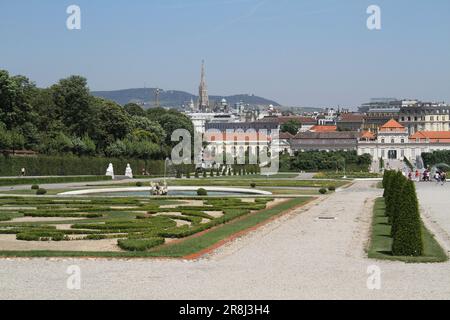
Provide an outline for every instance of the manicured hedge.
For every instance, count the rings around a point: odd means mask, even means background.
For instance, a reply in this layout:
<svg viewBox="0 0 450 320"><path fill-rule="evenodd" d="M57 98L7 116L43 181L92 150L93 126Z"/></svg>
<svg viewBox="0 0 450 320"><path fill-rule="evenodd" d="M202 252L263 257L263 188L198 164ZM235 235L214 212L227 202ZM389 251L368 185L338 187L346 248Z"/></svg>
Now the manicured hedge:
<svg viewBox="0 0 450 320"><path fill-rule="evenodd" d="M19 176L22 168L26 168L26 174L30 176L58 176L81 175L105 175L109 163L114 164L115 174L120 175L124 175L127 164L130 164L134 174L141 174L144 167L151 175L159 175L164 174L164 160L151 160L147 161L134 159L123 159L92 157L60 156L39 156L31 157L9 156L0 155L0 176Z"/></svg>
<svg viewBox="0 0 450 320"><path fill-rule="evenodd" d="M420 217L418 201L414 183L406 178L401 172L391 171L386 171L384 175L383 184L385 190L384 194L386 206L386 215L388 218L388 223L392 225L391 231L391 235L393 239L392 248L392 254L396 256L412 256L417 257L422 255L423 251L422 226L422 222Z"/></svg>
<svg viewBox="0 0 450 320"><path fill-rule="evenodd" d="M162 238L150 238L148 239L119 239L118 242L118 246L122 249L128 251L145 251L153 247L164 244L165 240Z"/></svg>
<svg viewBox="0 0 450 320"><path fill-rule="evenodd" d="M105 181L111 180L111 177L107 176L81 176L77 177L57 177L35 178L30 177L18 178L0 178L0 186L26 185L31 184L31 185L36 184L36 185L41 184L63 183L82 182Z"/></svg>

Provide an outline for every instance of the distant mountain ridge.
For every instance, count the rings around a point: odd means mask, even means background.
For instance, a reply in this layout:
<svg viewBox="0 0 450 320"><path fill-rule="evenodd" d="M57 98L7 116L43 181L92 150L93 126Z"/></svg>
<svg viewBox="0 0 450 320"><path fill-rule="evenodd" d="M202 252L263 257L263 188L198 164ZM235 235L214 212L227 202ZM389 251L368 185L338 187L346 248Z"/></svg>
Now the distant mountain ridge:
<svg viewBox="0 0 450 320"><path fill-rule="evenodd" d="M131 102L143 104L147 107L153 107L157 88L136 88L134 89L130 89L107 91L93 91L92 95L114 101L120 105L124 105ZM174 107L178 108L189 103L192 99L196 104L198 96L183 91L171 90L165 91L161 89L159 98L160 102L160 105L164 107ZM224 98L226 99L229 105L233 105L238 102L242 101L246 104L255 105L270 105L279 106L279 103L259 96L243 94L237 94L239 95L223 96L209 96L211 101L219 102Z"/></svg>

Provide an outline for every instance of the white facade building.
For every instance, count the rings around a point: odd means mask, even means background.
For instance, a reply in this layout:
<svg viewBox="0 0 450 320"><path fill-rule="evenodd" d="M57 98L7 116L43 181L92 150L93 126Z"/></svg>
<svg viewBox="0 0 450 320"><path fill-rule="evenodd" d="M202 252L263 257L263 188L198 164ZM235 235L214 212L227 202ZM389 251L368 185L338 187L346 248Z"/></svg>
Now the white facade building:
<svg viewBox="0 0 450 320"><path fill-rule="evenodd" d="M377 136L369 132L364 132L358 143L357 151L359 155L366 154L370 154L375 161L381 158L386 161L398 160L402 160L406 157L413 165L422 153L426 153L443 150L450 150L450 131L420 131L410 136L407 128L392 119L380 128Z"/></svg>

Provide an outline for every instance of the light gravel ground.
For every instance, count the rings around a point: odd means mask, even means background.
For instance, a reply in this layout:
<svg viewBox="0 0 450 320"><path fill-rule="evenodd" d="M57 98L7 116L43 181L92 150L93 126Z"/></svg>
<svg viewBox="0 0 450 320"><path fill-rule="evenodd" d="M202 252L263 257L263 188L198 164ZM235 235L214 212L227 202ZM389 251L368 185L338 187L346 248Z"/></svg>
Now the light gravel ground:
<svg viewBox="0 0 450 320"><path fill-rule="evenodd" d="M409 264L368 260L364 252L370 225L372 204L374 199L381 195L381 191L370 187L374 182L358 182L349 188L324 198L279 219L254 232L223 247L210 256L198 261L160 260L32 259L0 259L0 298L47 299L208 299L450 299L450 264ZM67 268L73 265L81 266L81 290L72 291L66 288ZM367 290L367 267L377 265L382 271L380 290ZM433 201L426 197L421 200L428 209L430 217L436 213ZM319 216L338 218L335 220L317 220ZM433 193L434 197L447 195L441 190Z"/></svg>

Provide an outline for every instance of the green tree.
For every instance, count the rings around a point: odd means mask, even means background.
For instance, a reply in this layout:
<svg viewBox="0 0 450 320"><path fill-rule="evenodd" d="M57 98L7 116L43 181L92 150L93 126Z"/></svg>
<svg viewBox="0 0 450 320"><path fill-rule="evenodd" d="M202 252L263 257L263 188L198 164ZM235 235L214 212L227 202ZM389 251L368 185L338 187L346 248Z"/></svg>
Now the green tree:
<svg viewBox="0 0 450 320"><path fill-rule="evenodd" d="M5 130L4 127L0 126L0 150L7 150L11 149L11 137L8 131Z"/></svg>
<svg viewBox="0 0 450 320"><path fill-rule="evenodd" d="M124 106L124 110L131 116L134 116L145 117L146 114L144 109L140 106L134 103L129 103Z"/></svg>
<svg viewBox="0 0 450 320"><path fill-rule="evenodd" d="M191 119L187 116L175 110L166 110L162 108L156 108L147 110L147 117L151 120L157 121L162 127L166 133L165 142L167 145L172 146L176 145L179 142L172 142L171 137L175 130L180 129L184 129L190 132L192 138L193 137L194 131L193 125Z"/></svg>
<svg viewBox="0 0 450 320"><path fill-rule="evenodd" d="M25 144L25 138L19 131L15 130L14 130L10 132L11 142L11 149L14 151L23 149L23 148Z"/></svg>
<svg viewBox="0 0 450 320"><path fill-rule="evenodd" d="M131 126L132 130L140 132L144 131L148 133L147 138L153 142L159 144L165 141L166 135L165 131L159 123L151 120L145 117L135 116L131 116Z"/></svg>
<svg viewBox="0 0 450 320"><path fill-rule="evenodd" d="M86 79L79 76L73 76L61 80L56 84L51 87L54 103L61 117L62 122L68 130L69 133L77 136L82 136L90 131L89 129L98 125L94 118L94 115L91 106L92 101Z"/></svg>
<svg viewBox="0 0 450 320"><path fill-rule="evenodd" d="M0 70L0 122L4 123L7 130L17 129L18 128L25 123L30 121L33 119L32 108L30 102L30 98L35 87L28 79L22 76L16 76L10 77L9 73L4 70Z"/></svg>
<svg viewBox="0 0 450 320"><path fill-rule="evenodd" d="M299 131L301 128L301 124L299 121L295 120L289 120L281 126L281 132L285 133L289 133L293 135L296 135Z"/></svg>
<svg viewBox="0 0 450 320"><path fill-rule="evenodd" d="M123 139L130 133L131 127L131 122L130 117L121 106L111 101L95 97L93 106L96 126L91 128L89 135L95 142L97 146L100 150L104 150L109 145L113 143L117 140Z"/></svg>

